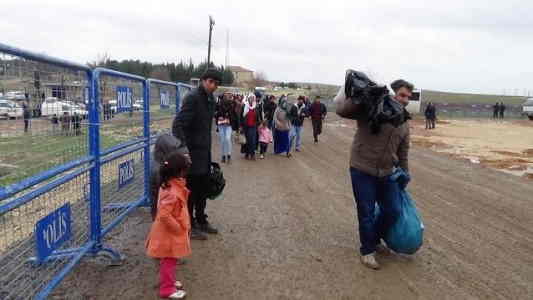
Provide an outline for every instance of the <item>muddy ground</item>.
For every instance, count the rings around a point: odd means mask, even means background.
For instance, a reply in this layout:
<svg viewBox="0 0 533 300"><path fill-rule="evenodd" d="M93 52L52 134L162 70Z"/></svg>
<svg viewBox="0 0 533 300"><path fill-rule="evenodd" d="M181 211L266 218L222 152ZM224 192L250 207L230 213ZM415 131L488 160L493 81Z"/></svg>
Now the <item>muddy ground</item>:
<svg viewBox="0 0 533 300"><path fill-rule="evenodd" d="M221 229L221 234L206 241L193 241L193 254L177 274L185 283L190 299L494 299L533 299L533 185L531 181L433 151L414 144L410 156L413 180L409 188L423 218L426 229L424 247L413 257L378 257L383 267L378 271L369 270L359 263L357 229L347 165L354 128L331 120L319 145L312 144L311 129L306 127L303 151L290 159L269 155L264 161L250 162L235 157L234 164L224 167L228 185L222 200L209 201L208 207L209 220ZM113 232L107 243L128 257L122 266L112 267L89 261L82 262L54 292L52 299L157 299L157 263L145 256L143 244L151 222L148 211L138 210Z"/></svg>

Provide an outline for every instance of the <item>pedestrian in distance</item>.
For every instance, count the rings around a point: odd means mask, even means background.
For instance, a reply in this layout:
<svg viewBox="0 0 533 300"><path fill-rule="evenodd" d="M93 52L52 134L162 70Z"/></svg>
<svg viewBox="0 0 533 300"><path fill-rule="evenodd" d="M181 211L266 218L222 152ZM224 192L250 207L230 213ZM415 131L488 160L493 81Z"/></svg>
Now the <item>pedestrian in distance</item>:
<svg viewBox="0 0 533 300"><path fill-rule="evenodd" d="M339 93L336 98L337 108L337 114L342 117L356 120L358 125L351 150L350 165L350 172L359 225L359 232L361 261L364 266L378 270L380 266L375 257L375 252L388 253L388 248L380 242L387 231L396 221L401 211L400 203L395 200L400 188L398 184L391 177L396 166L409 173L408 158L410 140L409 123L410 116L404 107L408 105L414 86L410 83L401 79L395 81L390 85L396 95L392 96L386 95L385 99L389 104L385 107L389 110L382 115L394 115L395 118L385 121L380 121L378 130L373 130L368 117L371 113L370 104L355 103L349 98L342 100L344 93ZM381 211L380 218L375 218L375 210L376 202L378 203Z"/></svg>
<svg viewBox="0 0 533 300"><path fill-rule="evenodd" d="M291 125L289 117L289 105L286 99L286 96L281 96L276 110L274 114L274 122L275 126L274 135L274 153L277 154L286 153L286 155L289 159L291 157L290 148L290 139L289 134L291 129Z"/></svg>
<svg viewBox="0 0 533 300"><path fill-rule="evenodd" d="M191 193L188 206L192 224L191 237L193 239L207 240L207 234L217 234L218 230L208 222L208 216L205 212L207 205L207 200L206 187L209 183L209 173L211 168L212 156L212 127L215 108L215 100L213 95L222 80L222 76L221 72L215 69L207 69L201 77L201 81L200 85L185 96L182 107L173 122L172 131L173 135L179 140L183 142L188 149L192 163L187 178L187 185Z"/></svg>
<svg viewBox="0 0 533 300"><path fill-rule="evenodd" d="M428 105L427 105L425 110L424 113L426 120L426 129L433 129L435 128L436 114L436 110L435 106L432 102L428 102Z"/></svg>
<svg viewBox="0 0 533 300"><path fill-rule="evenodd" d="M314 142L317 143L319 142L318 136L322 134L323 122L326 117L327 113L327 109L325 105L320 101L320 96L317 96L314 102L310 105L310 109L309 114L311 117L312 124L313 128L313 132Z"/></svg>
<svg viewBox="0 0 533 300"><path fill-rule="evenodd" d="M493 105L493 118L494 120L498 119L499 115L500 107L499 101L498 103L497 101L495 105Z"/></svg>
<svg viewBox="0 0 533 300"><path fill-rule="evenodd" d="M62 116L60 117L61 127L62 134L65 136L69 136L70 134L70 129L71 119L67 112L64 112Z"/></svg>
<svg viewBox="0 0 533 300"><path fill-rule="evenodd" d="M260 152L260 159L264 159L266 157L264 156L268 149L268 145L272 143L273 141L272 133L270 129L268 127L268 121L264 120L260 125L258 129L259 134Z"/></svg>
<svg viewBox="0 0 533 300"><path fill-rule="evenodd" d="M81 117L77 112L73 112L75 113L72 116L72 125L73 133L75 136L79 136L81 133Z"/></svg>
<svg viewBox="0 0 533 300"><path fill-rule="evenodd" d="M250 94L245 102L243 110L242 118L242 126L246 139L246 143L244 148L245 154L245 159L250 160L254 160L256 159L255 155L257 146L258 133L257 128L260 121L259 110L257 109L256 96L252 94Z"/></svg>
<svg viewBox="0 0 533 300"><path fill-rule="evenodd" d="M290 115L292 126L290 136L290 149L292 150L293 144L295 147L295 151L300 152L301 150L302 138L304 121L307 116L308 112L305 103L305 96L299 96L297 102L292 106L290 111Z"/></svg>
<svg viewBox="0 0 533 300"><path fill-rule="evenodd" d="M54 136L57 132L59 128L59 117L58 119L57 114L54 114L51 119L52 127L52 132Z"/></svg>
<svg viewBox="0 0 533 300"><path fill-rule="evenodd" d="M24 128L24 132L27 133L30 127L30 123L32 114L29 107L27 103L24 103L23 106L23 112Z"/></svg>
<svg viewBox="0 0 533 300"><path fill-rule="evenodd" d="M504 119L504 115L505 113L506 107L503 102L501 102L499 108L499 117L502 121Z"/></svg>
<svg viewBox="0 0 533 300"><path fill-rule="evenodd" d="M166 157L162 163L159 174L161 182L158 195L156 216L145 244L147 255L160 260L159 277L159 295L161 298L174 299L183 299L186 295L183 284L176 280L176 269L178 260L191 254L190 237L191 226L190 221L189 211L187 207L190 193L186 186L186 177L189 163L186 157L182 154L178 152L172 152Z"/></svg>
<svg viewBox="0 0 533 300"><path fill-rule="evenodd" d="M218 129L218 133L220 140L221 149L222 155L221 159L222 163L231 163L232 145L232 132L233 130L232 125L235 119L234 115L233 100L231 95L226 93L219 102L215 115L215 117Z"/></svg>

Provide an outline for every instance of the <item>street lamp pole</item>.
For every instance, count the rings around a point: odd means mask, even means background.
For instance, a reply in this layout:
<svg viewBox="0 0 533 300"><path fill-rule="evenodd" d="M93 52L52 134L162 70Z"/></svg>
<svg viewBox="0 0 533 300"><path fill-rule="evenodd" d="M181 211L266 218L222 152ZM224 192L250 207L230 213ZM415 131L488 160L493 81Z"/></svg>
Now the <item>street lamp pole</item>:
<svg viewBox="0 0 533 300"><path fill-rule="evenodd" d="M207 68L211 67L210 66L211 58L211 47L212 33L213 27L215 24L215 22L212 16L210 14L209 19L209 34L208 51Z"/></svg>

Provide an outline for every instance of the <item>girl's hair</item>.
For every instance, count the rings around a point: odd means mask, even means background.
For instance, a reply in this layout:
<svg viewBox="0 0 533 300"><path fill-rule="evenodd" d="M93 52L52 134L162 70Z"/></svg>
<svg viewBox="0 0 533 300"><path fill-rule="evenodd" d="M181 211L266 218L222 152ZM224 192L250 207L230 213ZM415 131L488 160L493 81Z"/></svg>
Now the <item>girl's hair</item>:
<svg viewBox="0 0 533 300"><path fill-rule="evenodd" d="M264 121L261 121L260 125L264 127L268 127L266 126L268 125L266 120L262 120Z"/></svg>
<svg viewBox="0 0 533 300"><path fill-rule="evenodd" d="M169 180L173 178L179 178L183 174L182 171L187 169L189 166L188 160L186 158L183 154L176 151L172 151L174 152L169 153L162 162L160 168L160 186L165 189L169 187Z"/></svg>

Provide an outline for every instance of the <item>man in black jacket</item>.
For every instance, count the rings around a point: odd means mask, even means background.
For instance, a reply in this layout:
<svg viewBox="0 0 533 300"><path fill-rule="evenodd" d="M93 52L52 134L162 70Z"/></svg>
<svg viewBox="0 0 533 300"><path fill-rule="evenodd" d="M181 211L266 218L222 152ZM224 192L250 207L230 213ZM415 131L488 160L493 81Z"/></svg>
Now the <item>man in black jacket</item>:
<svg viewBox="0 0 533 300"><path fill-rule="evenodd" d="M185 143L189 151L190 157L192 162L187 179L187 185L191 192L188 204L192 227L191 234L191 238L207 240L207 236L203 233L217 234L218 230L212 226L207 220L208 216L205 213L207 202L207 197L205 193L211 162L211 145L212 139L211 135L213 119L216 103L213 93L218 87L222 79L222 73L214 69L209 69L202 75L200 86L188 94L184 99L183 105L180 111L174 119L172 131L174 136Z"/></svg>

